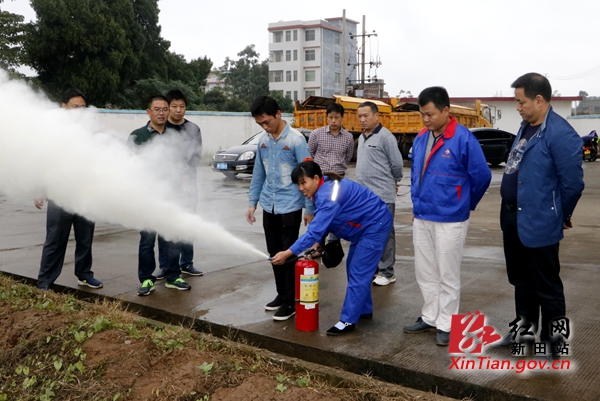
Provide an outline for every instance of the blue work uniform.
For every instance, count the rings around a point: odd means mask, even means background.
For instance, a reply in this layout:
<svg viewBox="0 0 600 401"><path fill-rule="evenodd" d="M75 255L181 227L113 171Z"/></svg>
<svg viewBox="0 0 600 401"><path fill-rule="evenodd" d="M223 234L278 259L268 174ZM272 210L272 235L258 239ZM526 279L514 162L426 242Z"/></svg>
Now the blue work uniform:
<svg viewBox="0 0 600 401"><path fill-rule="evenodd" d="M328 233L332 233L338 237L352 242L346 260L348 283L340 320L347 323L357 323L361 314L372 313L373 309L371 294L371 281L382 255L389 233L393 224L393 218L386 204L376 195L364 186L346 178L339 181L322 179L313 200L315 207L315 217L308 227L307 232L298 239L289 249L296 255L318 242Z"/></svg>

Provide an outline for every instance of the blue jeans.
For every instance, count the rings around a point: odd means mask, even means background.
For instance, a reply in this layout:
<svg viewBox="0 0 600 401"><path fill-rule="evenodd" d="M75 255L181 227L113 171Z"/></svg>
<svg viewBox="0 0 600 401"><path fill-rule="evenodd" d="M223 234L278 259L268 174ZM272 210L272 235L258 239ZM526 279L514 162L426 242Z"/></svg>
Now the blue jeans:
<svg viewBox="0 0 600 401"><path fill-rule="evenodd" d="M156 267L156 262L154 249L157 233L149 231L140 231L140 238L138 260L138 276L141 283L149 279L154 282L157 279L152 275ZM165 267L167 270L165 277L168 282L174 281L180 277L179 260L179 251L175 243L166 240L158 235L159 244L164 241L166 260Z"/></svg>
<svg viewBox="0 0 600 401"><path fill-rule="evenodd" d="M193 243L183 242L174 243L178 251L178 264L180 269L183 270L193 266L193 262L194 252ZM158 252L159 268L166 268L167 260L167 253L166 244L168 242L159 236L158 241Z"/></svg>

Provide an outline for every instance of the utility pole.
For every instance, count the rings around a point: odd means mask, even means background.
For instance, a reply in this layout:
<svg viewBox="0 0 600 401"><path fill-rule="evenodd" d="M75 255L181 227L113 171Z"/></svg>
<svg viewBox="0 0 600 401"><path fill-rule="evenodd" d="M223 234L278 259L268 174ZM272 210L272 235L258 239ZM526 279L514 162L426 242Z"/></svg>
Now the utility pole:
<svg viewBox="0 0 600 401"><path fill-rule="evenodd" d="M361 88L363 91L363 95L364 97L365 81L365 64L366 58L365 60L366 54L365 56L366 40L366 29L365 24L366 18L365 20L365 15L363 15L362 24L362 45L361 49L362 53L361 62Z"/></svg>
<svg viewBox="0 0 600 401"><path fill-rule="evenodd" d="M348 41L346 35L347 30L346 25L346 11L347 10L343 9L342 26L342 39L341 37L342 45L342 58L341 82L342 88L341 93L345 96L347 95L346 86L347 79L346 74L346 48Z"/></svg>
<svg viewBox="0 0 600 401"><path fill-rule="evenodd" d="M356 37L362 37L362 45L359 51L360 58L360 62L353 65L360 68L360 79L358 84L352 85L354 89L363 89L363 95L364 97L365 83L366 79L365 78L366 52L365 53L366 41L366 37L377 36L377 33L375 32L367 34L365 26L366 22L365 14L363 15L362 26L363 26L361 35L354 35L350 34L350 39L354 39ZM377 66L381 63L377 61L378 62L369 62L372 67L373 65Z"/></svg>

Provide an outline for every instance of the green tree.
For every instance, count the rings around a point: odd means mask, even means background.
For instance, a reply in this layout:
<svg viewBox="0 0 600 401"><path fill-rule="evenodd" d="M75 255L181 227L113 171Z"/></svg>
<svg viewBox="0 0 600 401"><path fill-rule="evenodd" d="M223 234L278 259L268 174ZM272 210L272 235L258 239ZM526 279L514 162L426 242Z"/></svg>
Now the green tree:
<svg viewBox="0 0 600 401"><path fill-rule="evenodd" d="M135 19L133 4L130 0L31 0L31 4L37 15L39 21L32 25L25 43L25 47L32 67L39 73L39 79L48 93L57 96L67 87L77 87L86 93L90 103L99 106L115 99L117 93L122 92L139 75L141 58L145 40L142 29Z"/></svg>
<svg viewBox="0 0 600 401"><path fill-rule="evenodd" d="M24 63L24 54L22 46L25 35L25 29L26 25L23 22L24 16L0 10L0 67L14 73L16 68Z"/></svg>
<svg viewBox="0 0 600 401"><path fill-rule="evenodd" d="M249 111L251 105L256 97L269 94L268 75L268 64L267 60L261 61L254 45L250 45L237 54L239 60L233 60L228 57L225 60L224 65L219 68L220 74L225 84L225 90L231 100L237 100L234 104L239 105L240 109L234 111Z"/></svg>
<svg viewBox="0 0 600 401"><path fill-rule="evenodd" d="M125 90L121 97L117 100L117 105L120 107L145 110L147 106L147 100L152 96L159 94L164 94L173 89L179 89L185 94L188 102L187 109L192 110L197 110L202 100L198 93L197 88L191 86L187 83L175 80L169 81L164 81L156 78L140 79L133 85Z"/></svg>
<svg viewBox="0 0 600 401"><path fill-rule="evenodd" d="M135 16L135 20L141 29L143 38L143 50L140 56L140 77L145 78L159 78L168 79L168 64L176 63L169 54L170 42L161 37L161 26L158 24L159 20L159 9L157 0L136 0L132 2Z"/></svg>
<svg viewBox="0 0 600 401"><path fill-rule="evenodd" d="M219 87L216 87L206 92L203 97L203 109L206 110L215 110L213 111L225 110L225 105L228 99L226 94L223 88Z"/></svg>
<svg viewBox="0 0 600 401"><path fill-rule="evenodd" d="M283 95L283 91L270 91L269 96L273 97L277 102L281 111L285 113L293 113L294 109L294 106L292 101L290 98Z"/></svg>
<svg viewBox="0 0 600 401"><path fill-rule="evenodd" d="M199 57L190 61L189 66L195 79L196 85L203 88L206 84L207 78L212 69L213 63L206 55L202 58Z"/></svg>

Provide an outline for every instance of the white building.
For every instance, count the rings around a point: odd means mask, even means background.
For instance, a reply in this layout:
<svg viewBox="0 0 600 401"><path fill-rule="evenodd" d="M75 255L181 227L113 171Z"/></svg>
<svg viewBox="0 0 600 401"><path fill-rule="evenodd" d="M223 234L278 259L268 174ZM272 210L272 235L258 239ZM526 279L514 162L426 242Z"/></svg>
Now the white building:
<svg viewBox="0 0 600 401"><path fill-rule="evenodd" d="M205 88L204 88L206 93L207 92L217 87L224 87L224 82L219 76L219 71L217 70L212 70L209 74L207 78Z"/></svg>
<svg viewBox="0 0 600 401"><path fill-rule="evenodd" d="M270 39L269 48L270 57L269 68L269 89L281 92L294 101L302 101L312 95L329 97L335 94L344 94L346 79L356 80L356 71L354 67L356 63L356 35L358 22L345 18L331 18L324 20L300 21L282 21L269 24Z"/></svg>

